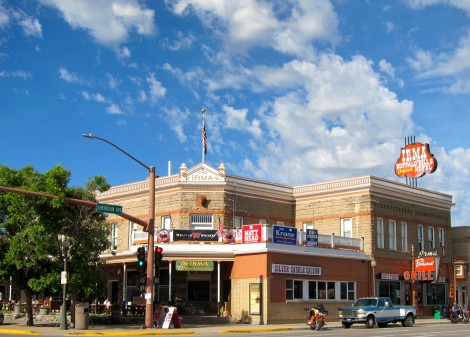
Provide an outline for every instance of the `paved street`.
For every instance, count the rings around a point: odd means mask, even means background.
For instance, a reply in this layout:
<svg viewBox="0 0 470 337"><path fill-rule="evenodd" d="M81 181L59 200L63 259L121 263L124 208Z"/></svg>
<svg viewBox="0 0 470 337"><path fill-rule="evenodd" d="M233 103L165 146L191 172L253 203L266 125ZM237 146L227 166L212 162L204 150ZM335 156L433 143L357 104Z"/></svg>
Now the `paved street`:
<svg viewBox="0 0 470 337"><path fill-rule="evenodd" d="M291 336L297 336L305 334L323 334L328 336L342 337L340 336L358 337L379 336L384 337L399 336L403 337L420 335L428 337L437 336L467 336L470 325L458 324L452 324L446 319L439 320L427 318L418 320L412 328L405 328L398 324L393 324L386 328L365 329L363 325L358 325L348 329L343 329L339 321L329 322L328 328L323 331L311 331L305 323L267 325L223 324L212 323L204 324L203 320L197 323L185 324L183 318L183 328L166 330L158 329L143 329L137 325L100 325L90 326L88 330L78 330L74 329L62 330L54 324L38 324L33 327L26 326L24 319L7 319L4 325L0 327L0 333L5 336L12 335L26 335L61 336L126 336L159 335L179 335L200 334L207 336L222 334L231 334L257 336L268 335Z"/></svg>

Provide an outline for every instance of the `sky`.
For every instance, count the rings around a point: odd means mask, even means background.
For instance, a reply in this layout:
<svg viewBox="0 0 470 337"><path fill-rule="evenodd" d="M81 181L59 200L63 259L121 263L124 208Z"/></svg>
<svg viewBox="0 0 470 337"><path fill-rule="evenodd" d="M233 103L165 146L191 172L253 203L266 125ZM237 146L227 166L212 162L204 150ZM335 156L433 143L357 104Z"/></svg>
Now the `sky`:
<svg viewBox="0 0 470 337"><path fill-rule="evenodd" d="M84 186L89 177L102 175L114 186L147 179L148 170L103 141L84 138L83 134L91 133L117 145L147 166L155 166L157 175L175 174L182 163L190 167L203 161L216 168L223 162L229 174L294 186L371 175L405 183L405 179L395 175L394 166L407 139L427 144L438 163L437 170L418 179L418 186L453 196L452 226L470 225L470 142L468 138L470 117L470 0L282 0L276 1L234 0L37 0L0 0L0 164L17 169L30 165L43 173L59 164L71 171L70 186ZM202 155L202 108L207 136L207 156Z"/></svg>

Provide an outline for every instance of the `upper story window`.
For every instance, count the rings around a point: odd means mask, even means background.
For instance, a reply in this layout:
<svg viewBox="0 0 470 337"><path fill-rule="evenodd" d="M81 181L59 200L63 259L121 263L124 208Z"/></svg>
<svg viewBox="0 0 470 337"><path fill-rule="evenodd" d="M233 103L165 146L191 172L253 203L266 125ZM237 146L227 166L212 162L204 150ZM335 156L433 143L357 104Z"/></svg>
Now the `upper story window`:
<svg viewBox="0 0 470 337"><path fill-rule="evenodd" d="M429 248L430 250L434 250L436 248L435 241L434 227L428 227L428 236Z"/></svg>
<svg viewBox="0 0 470 337"><path fill-rule="evenodd" d="M352 218L343 218L345 219L341 219L341 236L348 237L352 237Z"/></svg>
<svg viewBox="0 0 470 337"><path fill-rule="evenodd" d="M110 249L113 250L117 250L118 242L118 223L112 223L111 226L111 232Z"/></svg>
<svg viewBox="0 0 470 337"><path fill-rule="evenodd" d="M243 218L238 216L236 216L233 218L234 224L234 228L239 229L241 229L243 225Z"/></svg>
<svg viewBox="0 0 470 337"><path fill-rule="evenodd" d="M438 230L439 242L439 247L444 247L445 242L444 239L444 230L443 228L439 228Z"/></svg>
<svg viewBox="0 0 470 337"><path fill-rule="evenodd" d="M392 250L397 250L396 230L396 221L394 220L389 220L389 249Z"/></svg>
<svg viewBox="0 0 470 337"><path fill-rule="evenodd" d="M455 264L455 275L458 276L464 276L464 270L463 265L461 265L457 264L456 266Z"/></svg>
<svg viewBox="0 0 470 337"><path fill-rule="evenodd" d="M384 249L384 223L382 218L377 218L377 248L380 249Z"/></svg>
<svg viewBox="0 0 470 337"><path fill-rule="evenodd" d="M424 232L423 225L418 225L417 230L418 230L417 235L418 233L418 251L424 251Z"/></svg>
<svg viewBox="0 0 470 337"><path fill-rule="evenodd" d="M172 228L172 221L171 216L162 216L162 223L161 228L167 230L173 229Z"/></svg>
<svg viewBox="0 0 470 337"><path fill-rule="evenodd" d="M407 224L406 222L402 222L401 225L401 251L405 252L408 251L408 241L407 228Z"/></svg>
<svg viewBox="0 0 470 337"><path fill-rule="evenodd" d="M200 229L198 230L207 229L213 229L213 215L201 214L190 215L190 229Z"/></svg>
<svg viewBox="0 0 470 337"><path fill-rule="evenodd" d="M306 229L314 229L314 227L313 222L309 221L307 222L303 222L302 225L302 231L305 232L308 230Z"/></svg>

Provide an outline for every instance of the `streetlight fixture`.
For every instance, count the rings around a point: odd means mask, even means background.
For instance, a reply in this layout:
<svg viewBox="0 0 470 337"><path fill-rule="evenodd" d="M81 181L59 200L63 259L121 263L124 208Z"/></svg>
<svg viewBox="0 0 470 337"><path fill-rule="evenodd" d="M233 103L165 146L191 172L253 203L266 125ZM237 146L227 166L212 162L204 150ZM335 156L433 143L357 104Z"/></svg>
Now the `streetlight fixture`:
<svg viewBox="0 0 470 337"><path fill-rule="evenodd" d="M146 229L148 233L148 249L146 273L147 273L146 282L146 293L145 297L146 301L145 318L145 328L152 328L153 316L153 282L154 248L154 232L155 210L155 167L146 165L115 144L103 138L93 135L91 133L81 135L86 138L100 140L109 144L145 168L149 171L149 217L148 224Z"/></svg>
<svg viewBox="0 0 470 337"><path fill-rule="evenodd" d="M67 309L66 302L66 294L67 272L67 254L70 247L70 241L67 236L63 235L62 236L62 250L64 258L64 270L62 273L61 278L61 282L63 285L63 301L62 305L60 309L61 316L60 327L61 330L67 330L67 320L66 313Z"/></svg>
<svg viewBox="0 0 470 337"><path fill-rule="evenodd" d="M374 297L376 296L375 281L375 268L377 264L375 260L376 259L372 259L370 263L372 268L372 296Z"/></svg>

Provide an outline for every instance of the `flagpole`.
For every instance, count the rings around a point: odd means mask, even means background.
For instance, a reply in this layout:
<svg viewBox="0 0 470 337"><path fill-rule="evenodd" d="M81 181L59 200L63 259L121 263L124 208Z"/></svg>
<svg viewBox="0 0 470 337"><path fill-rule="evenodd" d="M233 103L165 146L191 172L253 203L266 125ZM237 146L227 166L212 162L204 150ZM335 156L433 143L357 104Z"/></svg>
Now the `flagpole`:
<svg viewBox="0 0 470 337"><path fill-rule="evenodd" d="M205 161L205 157L206 147L207 146L206 141L205 126L204 122L204 118L205 108L203 108L201 109L202 117L202 130L201 128L202 134L202 163L206 162Z"/></svg>

